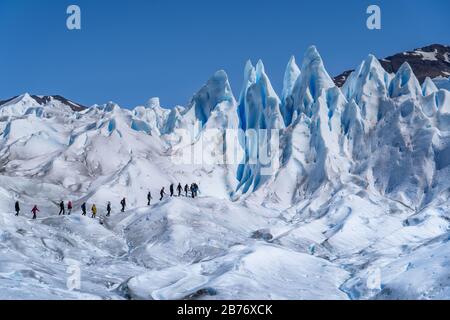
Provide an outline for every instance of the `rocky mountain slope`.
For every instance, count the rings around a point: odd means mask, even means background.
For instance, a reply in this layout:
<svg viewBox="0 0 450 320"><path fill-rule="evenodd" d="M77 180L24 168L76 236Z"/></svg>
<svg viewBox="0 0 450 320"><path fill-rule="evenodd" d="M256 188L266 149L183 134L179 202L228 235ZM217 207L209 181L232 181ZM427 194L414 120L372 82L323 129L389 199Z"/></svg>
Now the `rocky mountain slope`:
<svg viewBox="0 0 450 320"><path fill-rule="evenodd" d="M442 77L446 78L450 77L450 46L438 44L431 45L405 52L400 53L381 59L380 62L387 73L396 73L403 63L408 62L420 83L423 83L427 77L432 79ZM353 70L346 71L334 78L334 80L337 86L342 87L350 74Z"/></svg>
<svg viewBox="0 0 450 320"><path fill-rule="evenodd" d="M72 111L81 111L86 109L88 108L80 104L74 102L59 95L47 96L43 96L31 95L30 98L35 102L31 102L42 106L46 105L52 102L56 102L67 106L71 108ZM0 107L6 105L15 104L15 103L19 98L19 100L23 97L16 96L6 100L0 101Z"/></svg>

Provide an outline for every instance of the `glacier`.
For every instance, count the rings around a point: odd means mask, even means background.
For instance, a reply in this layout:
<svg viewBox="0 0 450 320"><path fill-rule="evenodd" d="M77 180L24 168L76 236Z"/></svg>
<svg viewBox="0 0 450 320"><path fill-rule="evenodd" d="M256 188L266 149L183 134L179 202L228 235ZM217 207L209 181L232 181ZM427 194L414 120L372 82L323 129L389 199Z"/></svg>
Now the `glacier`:
<svg viewBox="0 0 450 320"><path fill-rule="evenodd" d="M220 69L194 94L187 106L163 107L157 97L130 110L111 102L75 111L58 98L38 102L27 93L8 101L0 107L0 299L407 299L450 299L450 284L447 267L450 263L450 97L447 79L427 79L421 86L407 62L394 74L387 73L374 56L370 54L348 78L341 89L335 86L316 47L312 46L305 52L301 65L292 56L286 67L281 95L275 91L262 61L246 63L240 95L235 98L226 72ZM199 183L200 197L167 197L158 202L159 188L178 182L182 184ZM80 288L73 290L67 284L68 268L74 264L80 269ZM84 202L98 205L98 219L81 216L79 207ZM72 215L57 216L59 201L70 201L75 205ZM40 209L37 220L31 220L30 210L36 204ZM112 202L113 216L105 217L107 201ZM14 201L21 203L20 216L14 217ZM119 200L127 198L127 210L121 214ZM152 206L146 206L148 190L153 194ZM186 154L195 158L180 162ZM231 131L234 141L227 139Z"/></svg>

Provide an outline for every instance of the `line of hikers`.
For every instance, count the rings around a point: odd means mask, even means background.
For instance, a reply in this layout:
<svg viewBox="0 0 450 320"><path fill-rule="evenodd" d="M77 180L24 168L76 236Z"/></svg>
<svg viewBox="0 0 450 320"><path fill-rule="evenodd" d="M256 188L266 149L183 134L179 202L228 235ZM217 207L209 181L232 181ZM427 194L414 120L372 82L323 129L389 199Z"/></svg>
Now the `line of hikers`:
<svg viewBox="0 0 450 320"><path fill-rule="evenodd" d="M196 183L192 183L190 187L186 184L184 189L179 182L177 189L179 198L184 190L186 198L191 191L191 197L194 198L198 196L199 188ZM64 201L60 201L59 206L60 210L58 215L66 215L66 210ZM31 211L33 215L32 219L36 219L37 213L41 211L38 209L37 205L34 205ZM97 212L97 208L94 203L91 208L91 218L96 218ZM15 201L15 216L19 216L20 210L20 206L19 201ZM85 201L81 206L82 215L85 216L87 215L87 205ZM121 212L125 212L126 204L126 198L123 198L120 202L121 208ZM71 200L67 204L67 215L71 215L73 207ZM108 201L106 208L107 213L106 217L110 216L112 210L111 206L111 202ZM174 191L174 184L171 184L169 188L170 192L170 197L175 196ZM166 194L165 191L165 187L162 187L160 194L160 202ZM147 205L150 206L152 198L150 190L147 195L147 199L148 201Z"/></svg>
<svg viewBox="0 0 450 320"><path fill-rule="evenodd" d="M15 212L16 212L15 216L19 216L20 210L20 206L19 201L16 201L15 204ZM31 219L36 219L36 213L40 211L37 207L37 205L34 205L31 211L33 214L33 218Z"/></svg>
<svg viewBox="0 0 450 320"><path fill-rule="evenodd" d="M61 201L59 205L60 209L58 216L59 215L65 215L66 213L64 202L65 201ZM40 211L37 206L38 205L34 205L31 211L33 215L32 219L36 219L37 217L37 212L41 212ZM15 212L16 212L15 216L19 216L20 210L20 206L19 201L15 201ZM73 206L71 201L69 201L67 205L67 215L71 215L72 210ZM97 213L97 209L95 204L93 204L91 208L92 216L90 217L95 218ZM87 212L86 203L81 204L82 215L86 216ZM111 212L111 206L110 202L108 202L107 207L107 216L109 216Z"/></svg>
<svg viewBox="0 0 450 320"><path fill-rule="evenodd" d="M178 185L176 189L178 192L178 197L181 197L181 195L184 189L185 195L187 198L190 190L192 198L198 197L199 187L196 183L193 183L189 186L187 183L183 188L180 182ZM162 201L162 200L166 194L165 191L165 187L162 187L161 191L160 192L160 199L158 200ZM174 191L174 184L171 184L169 188L170 193L170 197L171 197L175 196ZM148 201L148 205L151 205L150 204L152 197L150 192L149 192L147 197Z"/></svg>

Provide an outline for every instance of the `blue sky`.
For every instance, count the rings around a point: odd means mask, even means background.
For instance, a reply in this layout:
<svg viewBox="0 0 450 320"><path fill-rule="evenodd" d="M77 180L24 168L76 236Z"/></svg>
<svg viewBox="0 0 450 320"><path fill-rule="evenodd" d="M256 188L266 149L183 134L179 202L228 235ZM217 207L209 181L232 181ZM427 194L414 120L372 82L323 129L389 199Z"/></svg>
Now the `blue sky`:
<svg viewBox="0 0 450 320"><path fill-rule="evenodd" d="M380 57L434 43L450 44L450 0L395 0L383 1L347 0L343 1L261 0L222 1L206 0L183 1L165 0L38 0L0 0L0 100L26 92L37 94L60 94L86 105L114 101L125 107L133 107L153 96L159 96L163 105L169 107L178 104L186 105L192 94L198 90L216 70L223 69L227 71L235 95L239 94L245 62L250 58L254 63L261 58L276 90L280 93L284 70L290 56L295 55L299 64L306 48L313 43L317 46L331 75L337 75L342 71L354 67L371 52ZM382 30L372 32L366 28L366 8L371 4L380 5L382 12ZM66 27L66 8L71 4L80 5L82 13L82 31L69 31Z"/></svg>

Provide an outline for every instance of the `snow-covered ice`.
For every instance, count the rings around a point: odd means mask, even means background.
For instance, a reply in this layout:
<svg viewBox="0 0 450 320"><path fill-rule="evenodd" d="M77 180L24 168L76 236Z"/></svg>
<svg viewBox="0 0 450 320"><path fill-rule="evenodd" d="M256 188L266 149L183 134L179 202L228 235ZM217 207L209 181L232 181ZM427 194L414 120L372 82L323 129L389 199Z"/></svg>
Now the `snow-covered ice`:
<svg viewBox="0 0 450 320"><path fill-rule="evenodd" d="M450 263L450 98L447 79L426 79L422 87L406 62L395 75L384 71L377 59L370 54L350 76L341 90L335 86L317 49L311 46L298 66L294 57L288 62L280 97L275 91L262 61L245 65L243 86L236 100L225 71L217 71L193 97L188 105L165 109L156 97L130 111L111 102L76 112L57 99L39 103L27 93L0 106L0 299L446 299L450 298L448 267ZM279 145L257 138L256 145L269 149L271 160L279 163L269 175L262 164L250 162L253 142L245 133L263 129L279 135ZM200 186L200 197L166 197L159 202L159 188L179 182L183 185L195 182ZM232 146L221 143L228 130L239 130L237 150L240 163L233 162L223 152ZM208 154L214 162L176 163L174 158L189 149ZM80 269L81 287L70 291L67 283L73 263ZM98 205L99 213L97 219L79 215L82 202ZM70 216L57 216L60 200L73 202L75 208ZM36 220L31 220L31 209L35 204L41 209ZM20 217L14 217L14 201L21 203ZM104 216L108 200L112 202L112 217ZM121 214L119 200L127 198L127 210ZM153 194L152 206L146 206L148 190ZM183 130L194 134L186 136L180 135Z"/></svg>

